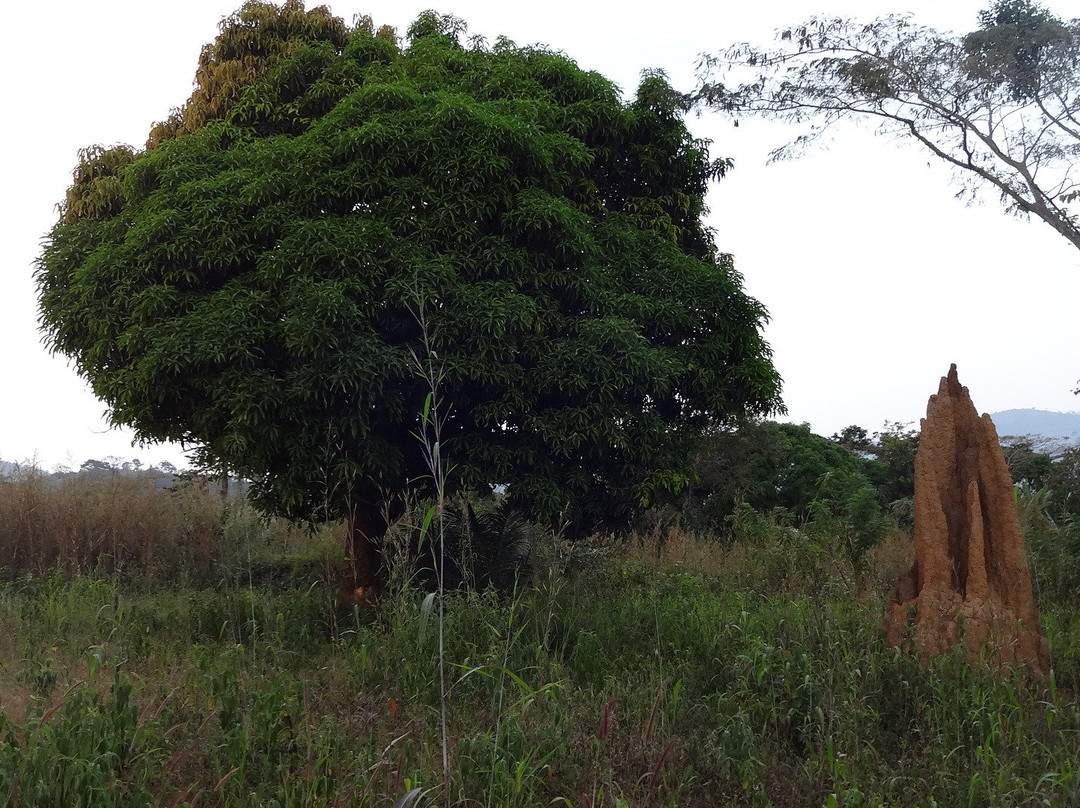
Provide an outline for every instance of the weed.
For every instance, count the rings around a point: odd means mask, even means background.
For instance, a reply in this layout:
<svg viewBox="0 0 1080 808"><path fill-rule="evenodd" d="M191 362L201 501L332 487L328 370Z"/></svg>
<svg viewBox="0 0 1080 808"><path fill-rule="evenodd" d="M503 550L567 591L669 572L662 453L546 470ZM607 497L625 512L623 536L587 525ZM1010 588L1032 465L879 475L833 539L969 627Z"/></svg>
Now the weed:
<svg viewBox="0 0 1080 808"><path fill-rule="evenodd" d="M535 806L879 806L1075 804L1080 793L1080 690L1080 625L1072 594L1045 578L1038 595L1055 662L1050 680L970 667L959 652L927 665L884 644L880 631L883 604L907 550L889 537L854 564L845 543L806 535L779 515L740 514L739 535L722 541L667 525L663 543L646 533L623 545L609 538L572 546L550 535L536 544L533 575L508 593L459 591L434 598L408 584L390 587L376 615L334 627L333 588L323 575L327 537L280 533L274 524L250 521L237 506L210 533L211 573L160 577L169 548L128 556L122 569L59 561L11 570L0 588L3 660L0 670L0 803L24 806L345 806ZM45 509L52 493L33 480L15 482L20 501ZM24 559L32 548L21 539L7 546ZM66 560L92 555L68 544ZM47 507L72 514L74 506L57 501ZM243 553L216 542L246 542ZM154 541L179 535L176 524ZM439 653L447 664L440 684Z"/></svg>

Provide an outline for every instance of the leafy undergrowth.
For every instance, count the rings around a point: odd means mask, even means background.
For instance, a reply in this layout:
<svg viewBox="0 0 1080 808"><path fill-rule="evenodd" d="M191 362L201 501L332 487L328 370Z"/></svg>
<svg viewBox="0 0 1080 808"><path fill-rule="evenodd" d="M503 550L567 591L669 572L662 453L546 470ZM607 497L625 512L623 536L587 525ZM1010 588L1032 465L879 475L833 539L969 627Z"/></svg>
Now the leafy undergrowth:
<svg viewBox="0 0 1080 808"><path fill-rule="evenodd" d="M117 575L17 575L0 589L0 803L15 806L613 806L962 806L1067 805L1080 803L1079 620L1070 604L1041 604L1054 644L1054 676L1048 681L972 667L949 655L927 667L883 645L879 630L888 581L905 558L902 540L886 541L856 569L842 548L809 542L795 530L742 530L733 544L692 539L674 530L627 545L566 546L550 539L536 550L533 576L512 595L454 594L446 601L445 650L453 673L448 695L451 777L443 780L438 715L437 630L424 594L403 586L385 595L377 611L339 613L325 576L301 562L285 585L221 579L215 587L139 585Z"/></svg>

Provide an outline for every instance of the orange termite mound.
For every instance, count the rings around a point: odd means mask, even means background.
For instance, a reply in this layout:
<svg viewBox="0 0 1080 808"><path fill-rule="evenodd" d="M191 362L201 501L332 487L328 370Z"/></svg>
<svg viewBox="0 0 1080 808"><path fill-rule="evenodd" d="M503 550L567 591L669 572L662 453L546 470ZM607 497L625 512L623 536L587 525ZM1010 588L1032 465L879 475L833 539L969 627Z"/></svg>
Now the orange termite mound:
<svg viewBox="0 0 1080 808"><path fill-rule="evenodd" d="M1011 480L994 425L988 415L979 417L966 387L959 385L955 363L928 402L915 463L915 564L899 580L886 611L884 630L888 644L902 647L911 641L924 660L965 641L969 659L982 659L1007 669L1020 660L1042 676L1049 671L1049 648L1040 626Z"/></svg>

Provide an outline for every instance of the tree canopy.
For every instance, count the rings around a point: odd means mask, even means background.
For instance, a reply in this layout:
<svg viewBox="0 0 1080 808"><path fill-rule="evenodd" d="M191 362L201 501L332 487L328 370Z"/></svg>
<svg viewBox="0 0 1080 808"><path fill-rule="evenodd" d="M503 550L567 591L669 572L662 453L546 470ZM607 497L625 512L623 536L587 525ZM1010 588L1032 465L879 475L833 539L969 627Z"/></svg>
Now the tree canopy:
<svg viewBox="0 0 1080 808"><path fill-rule="evenodd" d="M881 502L869 473L872 463L867 457L860 456L831 440L812 433L809 426L767 421L742 425L737 429L709 436L697 458L698 477L689 492L684 513L691 523L722 530L740 504L803 524L813 521L824 523L830 531L848 534L855 555L860 555L880 538L886 526Z"/></svg>
<svg viewBox="0 0 1080 808"><path fill-rule="evenodd" d="M702 221L707 186L728 169L684 125L685 102L660 75L646 73L635 99L624 103L611 82L554 53L509 42L461 44L462 22L426 12L413 24L404 43L364 18L351 28L322 10L251 2L222 23L221 36L202 53L193 98L151 134L147 149L91 147L83 152L59 220L45 243L37 268L41 325L53 350L70 357L119 424L129 425L143 441L178 440L196 447L203 462L251 479L256 503L297 520L350 517L364 534L378 535L385 501L421 484L426 469L415 439L428 386L416 371L417 360L437 366L445 410L441 448L460 487L507 486L511 500L544 519L596 494L643 502L688 480L693 443L703 432L739 418L778 411L780 382L761 332L767 312L741 290L741 278Z"/></svg>
<svg viewBox="0 0 1080 808"><path fill-rule="evenodd" d="M966 36L957 36L918 25L908 16L889 16L866 23L845 19L816 18L778 33L779 45L773 49L741 44L703 59L698 102L734 114L757 114L784 121L816 125L773 155L787 157L843 119L853 118L875 120L884 134L913 139L953 168L964 195L986 187L995 188L1008 211L1039 217L1080 250L1080 224L1074 203L1080 196L1073 168L1080 157L1080 20L1062 22L1030 0L997 0L979 16L980 27Z"/></svg>

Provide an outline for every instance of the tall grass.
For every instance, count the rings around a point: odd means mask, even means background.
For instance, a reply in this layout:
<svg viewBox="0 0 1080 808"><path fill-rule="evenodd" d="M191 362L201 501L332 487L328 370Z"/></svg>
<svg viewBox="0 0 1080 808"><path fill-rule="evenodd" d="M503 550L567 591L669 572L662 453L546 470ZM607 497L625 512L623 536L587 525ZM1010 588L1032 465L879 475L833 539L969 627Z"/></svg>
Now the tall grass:
<svg viewBox="0 0 1080 808"><path fill-rule="evenodd" d="M133 574L145 579L205 585L250 568L249 557L260 563L302 552L310 556L331 553L339 541L340 526L327 527L313 540L306 530L281 520L265 520L239 496L223 498L201 478L181 481L166 489L158 487L152 477L67 475L56 479L31 466L10 477L0 477L0 567L10 575L28 571L40 577L58 569L67 574ZM264 562L257 565L256 574L272 574Z"/></svg>
<svg viewBox="0 0 1080 808"><path fill-rule="evenodd" d="M1080 804L1080 709L1078 703L1080 628L1070 602L1050 586L1039 591L1044 620L1053 634L1054 678L1043 680L971 667L959 656L945 656L928 667L884 645L879 629L885 597L908 551L899 537L888 540L855 565L847 550L744 512L731 540L693 537L672 526L625 543L610 540L571 545L549 536L534 551L534 575L512 594L463 592L446 595L442 643L446 684L439 685L439 636L424 613L427 593L403 584L357 621L340 621L326 577L298 572L325 550L318 540L254 520L248 541L255 552L247 574L219 575L214 585L194 586L196 576L160 577L149 587L140 576L103 573L102 563L22 569L0 588L0 804L27 806L348 806L717 806L972 806ZM209 524L211 569L249 563L232 548L238 506ZM157 571L166 548L127 560L147 559ZM446 717L447 778L443 770L442 710Z"/></svg>

